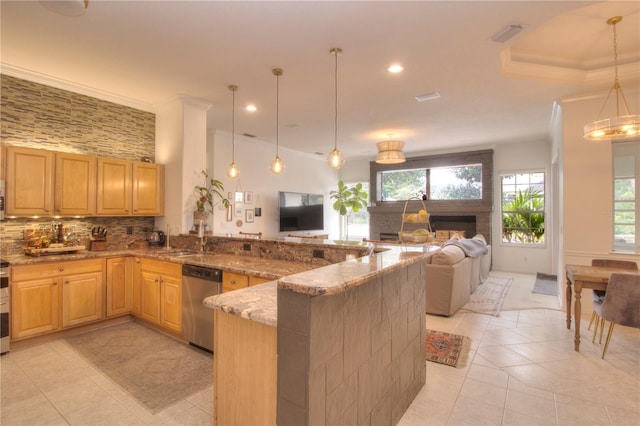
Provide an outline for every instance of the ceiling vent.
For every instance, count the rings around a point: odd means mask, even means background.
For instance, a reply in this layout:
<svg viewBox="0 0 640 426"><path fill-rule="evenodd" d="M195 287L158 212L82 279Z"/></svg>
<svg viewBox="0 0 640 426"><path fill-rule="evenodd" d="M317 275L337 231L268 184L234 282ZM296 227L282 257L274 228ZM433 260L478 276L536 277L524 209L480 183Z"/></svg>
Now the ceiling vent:
<svg viewBox="0 0 640 426"><path fill-rule="evenodd" d="M252 134L246 133L241 134L246 137L253 138L257 137L256 136Z"/></svg>
<svg viewBox="0 0 640 426"><path fill-rule="evenodd" d="M433 92L421 95L415 96L415 99L419 102L424 102L430 100L437 99L441 97L439 93L436 91L434 92Z"/></svg>
<svg viewBox="0 0 640 426"><path fill-rule="evenodd" d="M524 29L524 26L520 24L511 24L502 29L493 35L490 39L491 41L499 43L503 43L509 40L515 36Z"/></svg>

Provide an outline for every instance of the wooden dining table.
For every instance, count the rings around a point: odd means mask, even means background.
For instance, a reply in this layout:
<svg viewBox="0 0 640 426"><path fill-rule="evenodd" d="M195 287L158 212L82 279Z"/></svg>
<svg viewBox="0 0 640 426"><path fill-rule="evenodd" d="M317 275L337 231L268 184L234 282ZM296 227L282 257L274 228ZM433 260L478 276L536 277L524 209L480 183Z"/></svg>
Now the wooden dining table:
<svg viewBox="0 0 640 426"><path fill-rule="evenodd" d="M583 265L577 265L565 264L566 278L566 319L567 329L571 329L571 312L572 286L575 300L574 303L574 316L575 328L574 347L575 351L579 351L580 341L581 294L583 288L595 290L606 290L610 275L615 272L632 273L638 274L638 272L620 268Z"/></svg>

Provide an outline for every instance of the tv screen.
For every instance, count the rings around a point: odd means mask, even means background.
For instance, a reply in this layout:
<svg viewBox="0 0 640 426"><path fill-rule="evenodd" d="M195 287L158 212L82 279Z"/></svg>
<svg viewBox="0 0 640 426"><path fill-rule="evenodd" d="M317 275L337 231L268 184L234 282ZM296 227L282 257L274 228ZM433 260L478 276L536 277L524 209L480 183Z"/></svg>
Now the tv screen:
<svg viewBox="0 0 640 426"><path fill-rule="evenodd" d="M324 209L323 200L323 195L302 193L279 191L280 232L284 232L310 230L323 230L324 226L323 209Z"/></svg>

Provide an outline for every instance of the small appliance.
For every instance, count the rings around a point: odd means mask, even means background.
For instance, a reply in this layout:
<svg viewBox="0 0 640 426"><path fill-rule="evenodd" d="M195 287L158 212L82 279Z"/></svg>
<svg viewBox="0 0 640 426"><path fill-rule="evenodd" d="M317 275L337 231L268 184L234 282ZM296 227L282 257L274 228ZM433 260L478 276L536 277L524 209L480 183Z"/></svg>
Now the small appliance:
<svg viewBox="0 0 640 426"><path fill-rule="evenodd" d="M152 247L161 247L165 244L166 238L166 234L162 231L157 230L153 230L148 234L148 238L149 246Z"/></svg>

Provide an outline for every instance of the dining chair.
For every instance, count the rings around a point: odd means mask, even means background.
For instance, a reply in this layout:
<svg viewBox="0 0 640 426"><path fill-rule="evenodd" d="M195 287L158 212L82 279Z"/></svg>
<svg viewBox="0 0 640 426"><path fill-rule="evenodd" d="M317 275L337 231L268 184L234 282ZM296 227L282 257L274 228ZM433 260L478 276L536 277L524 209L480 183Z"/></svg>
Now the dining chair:
<svg viewBox="0 0 640 426"><path fill-rule="evenodd" d="M591 266L608 267L632 270L638 270L638 266L635 261L612 259L592 259ZM601 345L605 321L597 313L594 308L587 330L590 330L594 320L596 325L591 343L594 343L598 329L600 327L600 337L599 342ZM599 304L603 303L606 291L602 290L592 290L593 301L593 305Z"/></svg>
<svg viewBox="0 0 640 426"><path fill-rule="evenodd" d="M640 274L617 272L610 275L605 296L603 302L598 304L594 304L594 309L597 310L599 316L604 320L610 321L608 332L602 354L603 360L609 345L614 327L617 324L631 327L640 328Z"/></svg>

